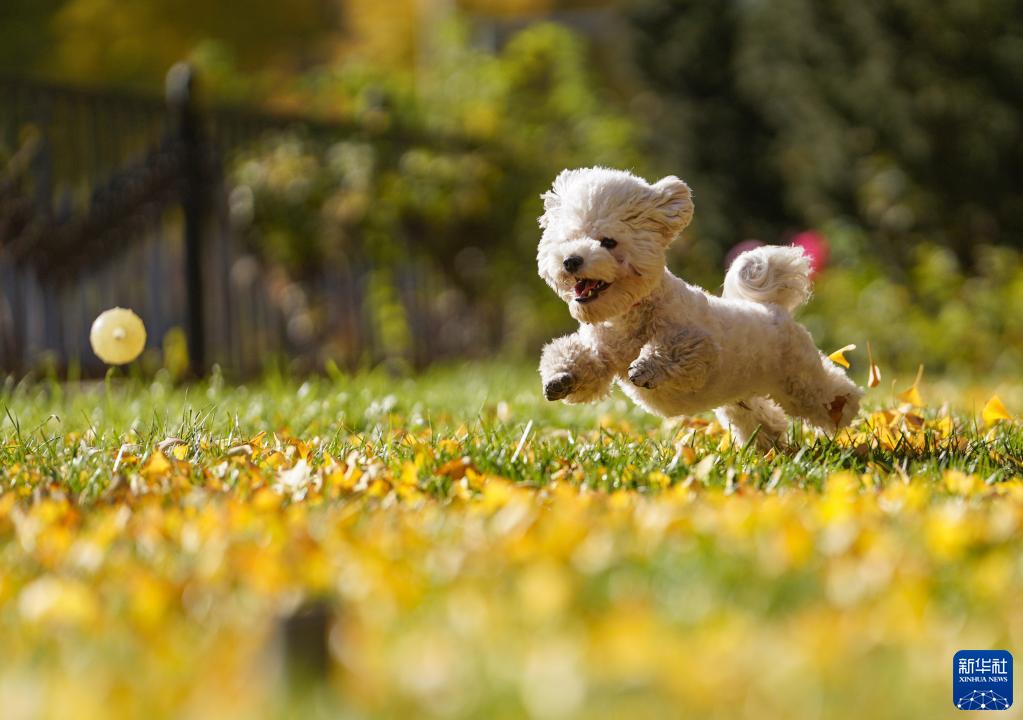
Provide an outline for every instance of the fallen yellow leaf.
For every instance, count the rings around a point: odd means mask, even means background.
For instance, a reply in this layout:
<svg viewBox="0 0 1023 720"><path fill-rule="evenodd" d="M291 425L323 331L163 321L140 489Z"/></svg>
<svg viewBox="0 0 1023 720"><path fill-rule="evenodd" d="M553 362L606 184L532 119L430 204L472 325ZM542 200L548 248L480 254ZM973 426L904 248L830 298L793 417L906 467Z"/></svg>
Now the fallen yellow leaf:
<svg viewBox="0 0 1023 720"><path fill-rule="evenodd" d="M946 488L951 493L963 495L971 495L981 491L984 487L984 483L975 475L969 475L957 470L949 470L945 472L943 477Z"/></svg>
<svg viewBox="0 0 1023 720"><path fill-rule="evenodd" d="M909 403L916 407L923 407L925 404L918 390L918 385L922 377L923 371L923 365L920 365L916 378L912 386L906 390L898 394L897 397L901 402Z"/></svg>
<svg viewBox="0 0 1023 720"><path fill-rule="evenodd" d="M461 479L466 473L467 469L471 467L471 459L467 456L447 462L436 471L437 475L445 476L455 480Z"/></svg>
<svg viewBox="0 0 1023 720"><path fill-rule="evenodd" d="M869 340L867 344L869 369L868 376L868 387L872 388L876 387L880 384L881 374L879 367L875 363L872 356L872 349Z"/></svg>
<svg viewBox="0 0 1023 720"><path fill-rule="evenodd" d="M407 461L403 464L400 476L400 482L406 485L415 486L418 482L418 468L416 463Z"/></svg>
<svg viewBox="0 0 1023 720"><path fill-rule="evenodd" d="M158 477L167 474L172 467L170 462L166 456L159 450L155 450L140 470L140 474L147 478Z"/></svg>
<svg viewBox="0 0 1023 720"><path fill-rule="evenodd" d="M857 349L855 344L849 344L835 351L828 356L833 362L846 368L850 368L850 363L845 357L844 353Z"/></svg>
<svg viewBox="0 0 1023 720"><path fill-rule="evenodd" d="M994 395L988 401L982 411L982 417L986 425L993 425L1001 420L1010 420L1011 416L998 396Z"/></svg>

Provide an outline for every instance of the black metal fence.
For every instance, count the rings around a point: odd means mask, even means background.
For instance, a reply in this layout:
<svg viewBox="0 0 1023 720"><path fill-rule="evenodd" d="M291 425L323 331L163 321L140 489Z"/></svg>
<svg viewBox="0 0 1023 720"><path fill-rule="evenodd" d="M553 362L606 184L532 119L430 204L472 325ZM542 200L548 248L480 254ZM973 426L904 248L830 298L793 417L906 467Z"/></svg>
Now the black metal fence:
<svg viewBox="0 0 1023 720"><path fill-rule="evenodd" d="M297 283L266 263L242 242L230 219L225 165L234 154L271 133L296 129L338 139L361 131L357 127L229 109L200 110L193 99L193 75L181 65L169 73L165 100L16 80L0 80L0 230L0 372L20 374L46 364L58 371L96 375L105 369L89 348L88 333L96 314L112 306L132 307L146 322L148 363L160 363L186 340L192 374L203 374L214 362L236 375L256 373L273 357L297 359L311 369L329 359L344 367L392 359L368 296L377 270L369 254L353 248L346 260L323 268L316 276ZM417 367L442 358L484 352L494 343L484 328L491 321L481 309L437 301L446 297L443 275L424 258L410 256L407 262L387 269L386 277L401 304L410 336L400 360ZM302 308L313 295L325 310L312 328ZM390 137L385 141L451 144L452 138Z"/></svg>

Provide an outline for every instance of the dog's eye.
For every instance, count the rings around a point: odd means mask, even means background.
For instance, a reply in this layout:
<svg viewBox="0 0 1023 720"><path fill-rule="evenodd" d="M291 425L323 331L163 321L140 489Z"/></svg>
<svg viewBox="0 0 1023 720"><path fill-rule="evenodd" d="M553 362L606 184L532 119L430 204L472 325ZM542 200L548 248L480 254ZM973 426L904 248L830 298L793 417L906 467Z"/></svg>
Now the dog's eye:
<svg viewBox="0 0 1023 720"><path fill-rule="evenodd" d="M615 239L605 237L600 240L601 247L608 249L612 249L616 247L618 243Z"/></svg>

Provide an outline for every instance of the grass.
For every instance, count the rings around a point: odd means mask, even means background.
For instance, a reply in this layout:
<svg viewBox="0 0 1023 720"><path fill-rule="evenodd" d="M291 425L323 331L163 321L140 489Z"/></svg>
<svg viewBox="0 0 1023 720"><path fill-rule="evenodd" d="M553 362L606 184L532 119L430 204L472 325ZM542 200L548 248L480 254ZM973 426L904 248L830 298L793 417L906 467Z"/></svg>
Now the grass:
<svg viewBox="0 0 1023 720"><path fill-rule="evenodd" d="M797 450L764 455L734 443L706 417L667 421L644 414L617 395L599 405L576 408L542 401L533 369L485 364L442 368L411 380L372 374L300 381L271 376L255 385L231 386L219 378L187 388L136 378L72 387L46 382L5 386L0 441L0 635L0 703L6 717L409 717L601 717L687 715L706 717L954 717L948 672L958 648L1016 648L1023 632L1020 524L1023 520L1023 430L1015 420L979 417L985 395L942 383L926 386L934 407L915 407L890 391L873 390L858 425L835 440L792 428ZM1019 392L1004 386L998 390L1014 407Z"/></svg>

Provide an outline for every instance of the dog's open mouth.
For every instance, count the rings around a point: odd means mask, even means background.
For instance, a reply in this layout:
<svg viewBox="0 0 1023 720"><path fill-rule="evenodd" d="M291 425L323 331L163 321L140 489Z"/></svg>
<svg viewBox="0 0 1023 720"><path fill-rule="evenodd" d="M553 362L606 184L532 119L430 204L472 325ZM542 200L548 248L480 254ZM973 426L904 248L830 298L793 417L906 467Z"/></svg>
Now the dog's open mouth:
<svg viewBox="0 0 1023 720"><path fill-rule="evenodd" d="M581 279L574 286L575 298L576 302L583 303L591 302L599 297L600 294L611 285L603 280Z"/></svg>

